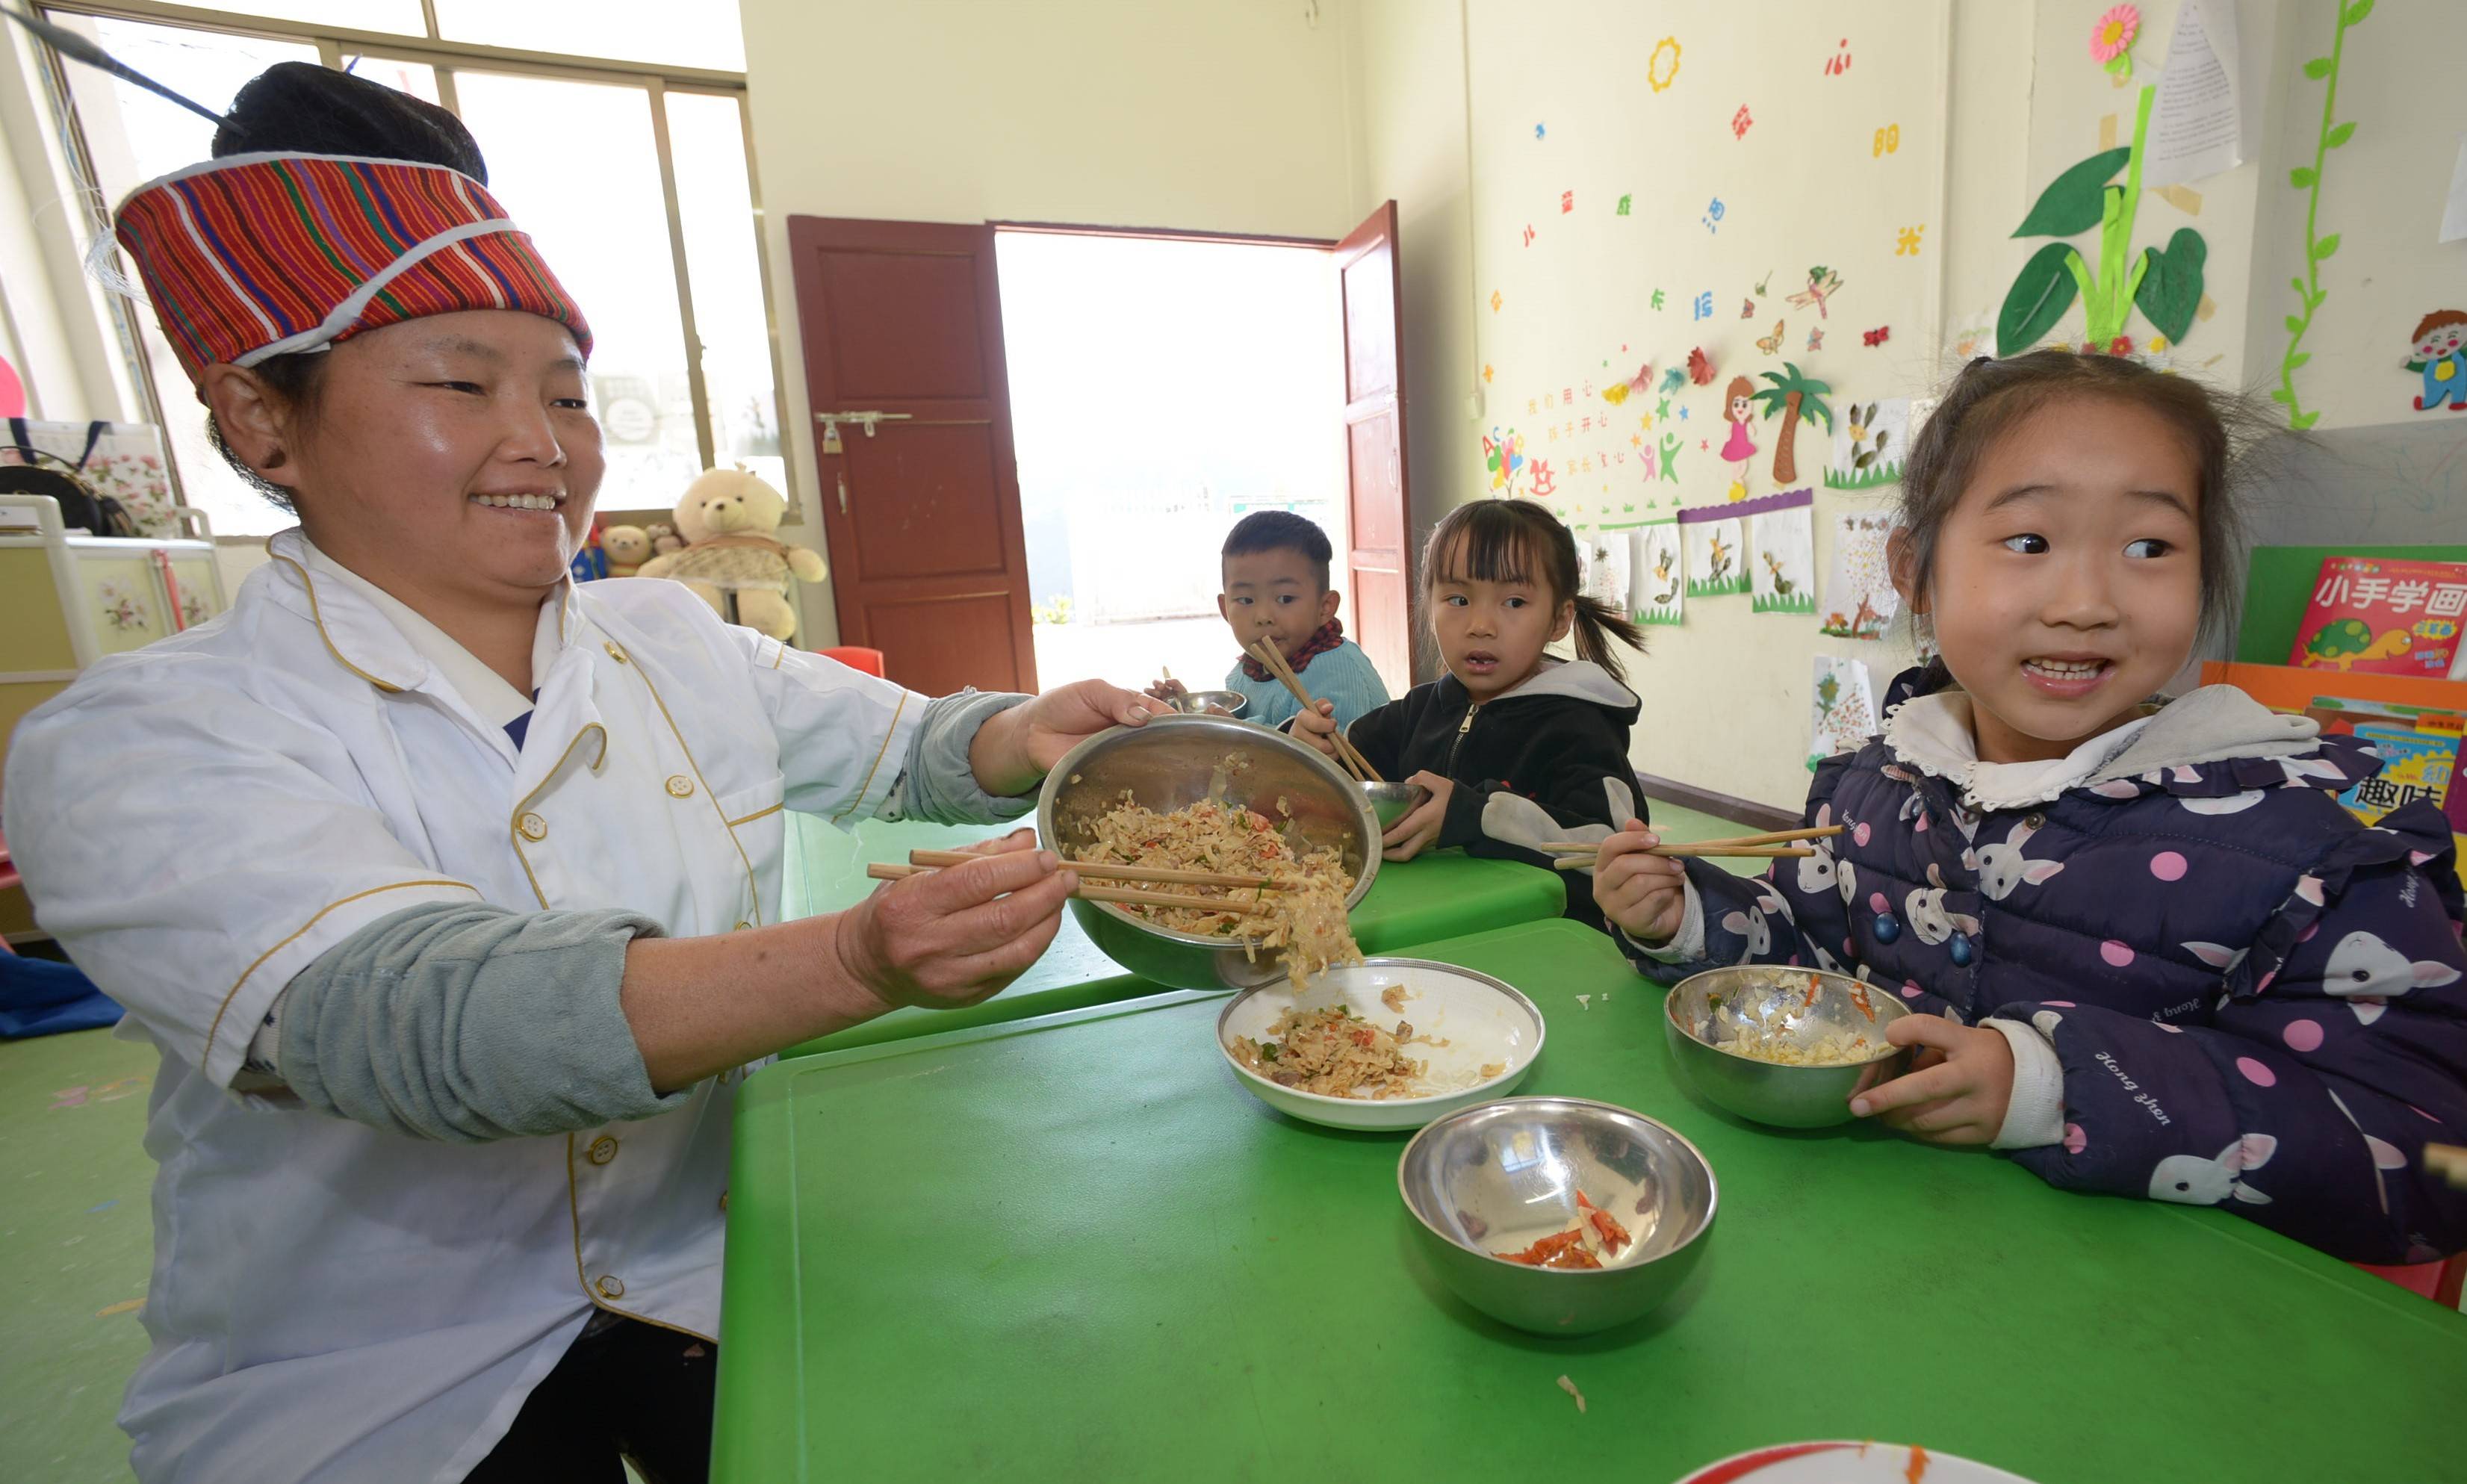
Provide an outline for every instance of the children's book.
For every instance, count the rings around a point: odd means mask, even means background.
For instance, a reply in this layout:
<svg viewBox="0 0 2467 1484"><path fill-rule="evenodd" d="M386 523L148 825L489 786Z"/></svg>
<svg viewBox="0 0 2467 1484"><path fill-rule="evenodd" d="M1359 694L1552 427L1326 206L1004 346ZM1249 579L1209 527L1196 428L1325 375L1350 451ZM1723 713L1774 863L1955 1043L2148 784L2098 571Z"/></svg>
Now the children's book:
<svg viewBox="0 0 2467 1484"><path fill-rule="evenodd" d="M2287 663L2297 667L2435 679L2451 678L2461 655L2460 631L2467 618L2467 563L2333 556L2324 559Z"/></svg>

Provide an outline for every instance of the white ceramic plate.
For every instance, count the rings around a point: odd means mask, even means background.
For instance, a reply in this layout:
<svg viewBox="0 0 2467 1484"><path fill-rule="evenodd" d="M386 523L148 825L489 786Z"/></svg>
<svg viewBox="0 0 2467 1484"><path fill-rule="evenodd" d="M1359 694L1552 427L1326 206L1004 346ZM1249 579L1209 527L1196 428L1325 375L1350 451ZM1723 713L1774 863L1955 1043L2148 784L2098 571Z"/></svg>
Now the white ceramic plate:
<svg viewBox="0 0 2467 1484"><path fill-rule="evenodd" d="M2022 1476L1966 1459L1899 1444L1869 1441L1824 1441L1776 1445L1715 1462L1687 1474L1677 1484L2032 1484Z"/></svg>
<svg viewBox="0 0 2467 1484"><path fill-rule="evenodd" d="M1265 1039L1276 1021L1297 1001L1285 978L1236 995L1221 1013L1216 1030L1221 1053L1246 1090L1281 1113L1328 1127L1373 1131L1411 1131L1460 1108L1508 1094L1525 1078L1544 1041L1544 1018L1530 1000L1502 980L1467 969L1429 960L1375 957L1363 964L1335 967L1317 977L1301 998L1302 1009L1329 1008L1341 1001L1356 1014L1388 1028L1404 1019L1420 1034L1448 1040L1448 1046L1414 1046L1409 1054L1428 1062L1430 1082L1452 1091L1415 1098L1361 1099L1314 1094L1279 1086L1241 1066L1232 1050L1236 1038ZM1388 1007L1381 996L1394 985L1405 989L1401 1011ZM1480 1081L1479 1068L1493 1062L1506 1064L1498 1075Z"/></svg>

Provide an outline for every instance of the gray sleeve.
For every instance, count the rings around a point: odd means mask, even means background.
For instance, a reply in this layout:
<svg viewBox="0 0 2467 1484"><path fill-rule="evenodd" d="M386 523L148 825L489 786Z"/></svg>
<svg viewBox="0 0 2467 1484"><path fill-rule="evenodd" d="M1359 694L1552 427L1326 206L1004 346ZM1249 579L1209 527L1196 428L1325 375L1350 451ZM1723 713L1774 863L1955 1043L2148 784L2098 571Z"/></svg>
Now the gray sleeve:
<svg viewBox="0 0 2467 1484"><path fill-rule="evenodd" d="M390 914L346 937L291 978L282 995L276 1071L311 1109L413 1137L457 1143L563 1133L656 1114L690 1094L656 1095L619 1000L626 949L637 935L660 935L658 923L618 911L518 912L484 904L432 903Z"/></svg>
<svg viewBox="0 0 2467 1484"><path fill-rule="evenodd" d="M1017 818L1032 808L1035 797L994 798L978 787L968 753L978 729L992 716L1033 698L1026 694L966 691L929 702L923 719L914 734L903 769L878 814L885 820L921 820L946 823L991 823Z"/></svg>

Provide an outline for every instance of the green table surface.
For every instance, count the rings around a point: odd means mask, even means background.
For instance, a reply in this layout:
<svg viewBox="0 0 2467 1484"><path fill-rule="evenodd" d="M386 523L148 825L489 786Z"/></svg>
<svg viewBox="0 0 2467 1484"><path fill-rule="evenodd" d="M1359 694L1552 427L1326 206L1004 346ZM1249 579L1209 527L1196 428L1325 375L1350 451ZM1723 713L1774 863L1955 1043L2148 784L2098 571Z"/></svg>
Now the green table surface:
<svg viewBox="0 0 2467 1484"><path fill-rule="evenodd" d="M1350 921L1358 942L1367 954L1392 954L1406 945L1460 933L1472 926L1496 927L1560 916L1566 889L1558 873L1449 850L1406 863L1385 863ZM956 1010L903 1009L790 1049L791 1057L886 1043L969 1026L1002 1023L1156 994L1160 986L1130 974L1112 959L1066 914L1058 937L1035 965L999 995L977 1005ZM912 848L956 848L1017 827L868 821L845 832L817 818L790 817L782 915L796 917L844 910L877 886L864 875L869 862L905 862Z"/></svg>
<svg viewBox="0 0 2467 1484"><path fill-rule="evenodd" d="M1177 994L776 1065L748 1081L736 1119L714 1457L717 1480L1513 1480L1551 1476L1663 1484L1711 1459L1786 1439L1883 1438L1972 1457L2049 1484L2248 1479L2426 1480L2460 1477L2457 1400L2467 1370L2467 1319L2221 1211L2061 1193L1997 1157L1927 1148L1867 1128L1779 1134L1729 1119L1675 1089L1661 1042L1660 996L1598 933L1557 918L1425 945L1416 952L1507 978L1542 1005L1549 1039L1524 1092L1595 1096L1662 1118L1699 1145L1720 1180L1708 1260L1668 1307L1622 1332L1568 1341L1530 1338L1483 1318L1438 1287L1414 1249L1394 1174L1406 1135L1338 1134L1283 1118L1243 1092L1211 1043L1221 996ZM1587 1394L1583 1415L1554 1382L1564 1373Z"/></svg>

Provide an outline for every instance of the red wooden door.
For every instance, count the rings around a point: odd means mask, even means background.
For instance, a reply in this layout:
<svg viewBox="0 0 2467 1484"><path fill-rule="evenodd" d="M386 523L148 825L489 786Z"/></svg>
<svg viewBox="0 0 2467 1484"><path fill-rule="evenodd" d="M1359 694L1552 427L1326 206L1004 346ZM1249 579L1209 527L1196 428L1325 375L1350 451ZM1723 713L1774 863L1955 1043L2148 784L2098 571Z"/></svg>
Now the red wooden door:
<svg viewBox="0 0 2467 1484"><path fill-rule="evenodd" d="M1335 251L1344 315L1349 515L1348 593L1354 635L1395 695L1411 686L1413 567L1405 444L1406 411L1401 383L1402 357L1395 203L1391 199L1345 237Z"/></svg>
<svg viewBox="0 0 2467 1484"><path fill-rule="evenodd" d="M840 420L835 453L817 420L815 444L841 642L882 650L889 678L926 694L945 694L968 686L1000 690L1036 689L1026 557L999 304L992 227L791 216L789 230L811 414L819 419L856 412L892 415L871 424Z"/></svg>

